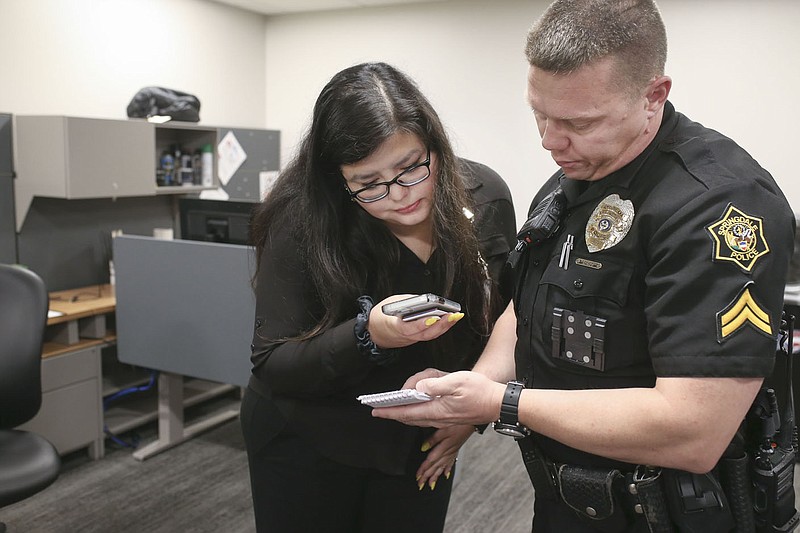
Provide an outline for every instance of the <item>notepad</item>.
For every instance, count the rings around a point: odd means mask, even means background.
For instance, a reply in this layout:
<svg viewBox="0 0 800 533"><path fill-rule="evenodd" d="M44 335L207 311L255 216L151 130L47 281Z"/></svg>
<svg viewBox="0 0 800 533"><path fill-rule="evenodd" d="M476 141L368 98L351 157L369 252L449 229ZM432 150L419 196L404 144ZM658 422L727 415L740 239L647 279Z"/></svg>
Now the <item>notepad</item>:
<svg viewBox="0 0 800 533"><path fill-rule="evenodd" d="M404 389L392 391L358 396L357 398L362 404L377 408L411 404L429 401L432 399L428 394L412 389Z"/></svg>

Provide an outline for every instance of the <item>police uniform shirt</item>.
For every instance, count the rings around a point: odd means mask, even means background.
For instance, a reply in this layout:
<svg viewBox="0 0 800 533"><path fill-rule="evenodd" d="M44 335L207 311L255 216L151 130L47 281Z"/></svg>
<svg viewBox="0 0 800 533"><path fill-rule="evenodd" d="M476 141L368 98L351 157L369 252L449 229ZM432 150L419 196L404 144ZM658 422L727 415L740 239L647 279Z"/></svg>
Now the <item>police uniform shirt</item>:
<svg viewBox="0 0 800 533"><path fill-rule="evenodd" d="M588 183L565 179L560 172L549 179L532 203L531 209L560 184L569 200L562 226L552 238L540 244L531 244L516 273L515 308L518 317L516 357L517 375L533 388L570 389L653 387L657 376L763 377L770 374L774 361L787 269L793 246L794 215L772 176L730 139L684 117L667 101L661 127L655 139L634 161L599 181ZM536 436L541 447L553 460L583 464L618 465L605 459L574 450L542 436Z"/></svg>

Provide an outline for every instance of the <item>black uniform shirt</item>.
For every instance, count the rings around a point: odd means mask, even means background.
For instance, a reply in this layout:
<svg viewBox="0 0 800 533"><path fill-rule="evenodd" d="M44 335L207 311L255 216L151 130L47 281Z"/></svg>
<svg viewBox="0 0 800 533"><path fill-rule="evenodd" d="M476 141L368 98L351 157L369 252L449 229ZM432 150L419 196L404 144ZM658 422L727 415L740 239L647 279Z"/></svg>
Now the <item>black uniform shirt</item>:
<svg viewBox="0 0 800 533"><path fill-rule="evenodd" d="M657 376L761 377L769 375L773 365L787 268L793 247L794 219L791 209L772 177L733 141L684 117L667 102L662 125L655 139L639 157L613 174L588 185L566 179L559 173L551 177L534 200L531 209L560 183L570 199L559 233L544 243L531 245L518 270L514 304L518 319L516 356L517 376L534 388L568 389L652 387ZM539 443L554 460L586 464L607 464L607 460L572 449L539 435Z"/></svg>

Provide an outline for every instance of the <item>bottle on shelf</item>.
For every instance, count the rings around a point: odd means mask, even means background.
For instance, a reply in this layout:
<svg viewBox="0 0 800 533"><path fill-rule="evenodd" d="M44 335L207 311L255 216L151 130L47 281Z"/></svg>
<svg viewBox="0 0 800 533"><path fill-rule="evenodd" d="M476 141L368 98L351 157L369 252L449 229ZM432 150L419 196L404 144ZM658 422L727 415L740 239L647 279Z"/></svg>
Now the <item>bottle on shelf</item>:
<svg viewBox="0 0 800 533"><path fill-rule="evenodd" d="M214 185L213 174L213 149L211 144L205 144L202 149L201 174L201 185L205 187L211 187Z"/></svg>
<svg viewBox="0 0 800 533"><path fill-rule="evenodd" d="M181 157L180 164L180 169L179 174L180 180L180 184L184 186L189 186L193 185L193 180L192 157L190 153L184 152Z"/></svg>
<svg viewBox="0 0 800 533"><path fill-rule="evenodd" d="M194 185L202 185L202 153L199 148L194 151L192 158L192 181Z"/></svg>
<svg viewBox="0 0 800 533"><path fill-rule="evenodd" d="M165 150L160 159L160 168L157 174L157 184L164 186L169 186L174 184L174 168L175 164L173 155Z"/></svg>

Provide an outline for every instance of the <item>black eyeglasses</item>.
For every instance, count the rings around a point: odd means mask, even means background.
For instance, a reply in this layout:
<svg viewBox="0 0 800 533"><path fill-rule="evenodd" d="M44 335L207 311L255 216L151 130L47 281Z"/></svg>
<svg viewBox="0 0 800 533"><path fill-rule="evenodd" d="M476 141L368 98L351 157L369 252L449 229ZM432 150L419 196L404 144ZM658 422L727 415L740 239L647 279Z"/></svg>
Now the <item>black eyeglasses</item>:
<svg viewBox="0 0 800 533"><path fill-rule="evenodd" d="M397 184L405 187L409 187L418 184L427 179L430 175L430 150L428 147L426 159L419 163L411 166L407 168L390 181L374 183L356 191L351 191L349 187L345 184L346 189L350 195L351 199L354 198L364 203L370 203L382 199L388 195L392 184Z"/></svg>

